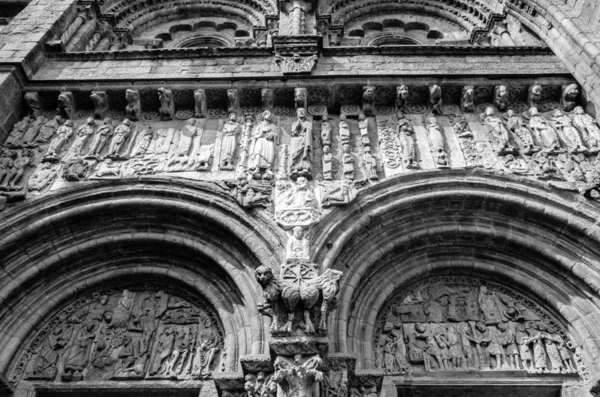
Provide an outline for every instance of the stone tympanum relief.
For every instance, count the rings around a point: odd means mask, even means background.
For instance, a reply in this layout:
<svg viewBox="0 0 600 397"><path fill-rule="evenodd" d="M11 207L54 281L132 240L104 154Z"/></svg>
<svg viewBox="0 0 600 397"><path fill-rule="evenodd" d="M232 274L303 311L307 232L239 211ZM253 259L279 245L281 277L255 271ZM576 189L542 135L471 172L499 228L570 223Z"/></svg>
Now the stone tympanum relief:
<svg viewBox="0 0 600 397"><path fill-rule="evenodd" d="M574 342L561 326L540 307L528 299L501 285L473 278L463 277L437 277L420 282L406 289L388 302L378 316L374 340L374 354L375 366L390 374L418 372L491 370L496 371L525 371L531 373L577 373Z"/></svg>
<svg viewBox="0 0 600 397"><path fill-rule="evenodd" d="M193 296L182 296L179 291L150 287L132 286L126 289L113 289L105 290L82 297L62 310L45 324L21 354L18 362L13 369L10 380L16 384L20 379L57 381L167 379L208 379L212 372L221 370L224 363L225 351L223 330L214 312L202 301Z"/></svg>

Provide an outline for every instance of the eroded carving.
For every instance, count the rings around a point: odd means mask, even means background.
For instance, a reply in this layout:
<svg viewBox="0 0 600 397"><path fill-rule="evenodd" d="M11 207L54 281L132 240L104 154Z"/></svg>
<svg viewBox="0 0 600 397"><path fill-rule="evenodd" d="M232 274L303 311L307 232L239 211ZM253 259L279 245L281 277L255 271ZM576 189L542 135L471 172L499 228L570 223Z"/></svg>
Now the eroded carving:
<svg viewBox="0 0 600 397"><path fill-rule="evenodd" d="M183 299L164 290L133 286L129 290L106 290L83 297L60 312L41 330L21 356L21 366L16 366L11 379L17 379L24 373L26 379L54 380L58 377L64 381L92 380L179 379L207 379L222 361L220 353L223 349L223 331L214 313L201 301L190 295Z"/></svg>
<svg viewBox="0 0 600 397"><path fill-rule="evenodd" d="M494 104L496 108L500 111L506 111L506 110L508 106L508 91L506 86L504 85L499 85L501 86L496 86L494 89Z"/></svg>
<svg viewBox="0 0 600 397"><path fill-rule="evenodd" d="M138 90L127 89L125 93L125 97L127 104L125 110L126 114L126 118L132 121L137 121L141 119L142 110L141 109L140 95Z"/></svg>
<svg viewBox="0 0 600 397"><path fill-rule="evenodd" d="M98 119L102 119L106 117L109 109L109 97L105 91L92 91L90 98L93 104L94 108L94 117Z"/></svg>
<svg viewBox="0 0 600 397"><path fill-rule="evenodd" d="M60 116L67 119L71 119L75 118L75 114L76 110L74 97L72 92L68 91L64 91L59 94L58 101L58 106L57 111Z"/></svg>
<svg viewBox="0 0 600 397"><path fill-rule="evenodd" d="M391 374L415 371L502 370L537 372L570 373L574 371L572 354L567 334L542 309L510 290L499 285L465 277L439 277L423 281L403 291L401 295L388 302L379 316L376 327L375 346L376 365Z"/></svg>
<svg viewBox="0 0 600 397"><path fill-rule="evenodd" d="M542 93L542 89L541 85L533 85L529 87L527 101L528 108L535 108L539 109L541 105Z"/></svg>
<svg viewBox="0 0 600 397"><path fill-rule="evenodd" d="M159 113L161 120L172 120L174 116L175 112L175 106L173 96L173 91L169 89L164 89L166 88L162 87L158 89L158 95L160 103Z"/></svg>
<svg viewBox="0 0 600 397"><path fill-rule="evenodd" d="M194 117L199 118L206 118L208 115L206 96L205 89L198 89L194 91L194 98L195 110Z"/></svg>

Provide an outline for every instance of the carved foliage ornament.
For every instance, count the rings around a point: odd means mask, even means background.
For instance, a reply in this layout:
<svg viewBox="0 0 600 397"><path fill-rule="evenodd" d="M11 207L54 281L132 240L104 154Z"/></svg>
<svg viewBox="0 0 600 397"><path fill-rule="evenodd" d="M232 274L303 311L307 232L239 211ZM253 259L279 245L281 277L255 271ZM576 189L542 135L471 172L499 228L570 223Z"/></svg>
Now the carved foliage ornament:
<svg viewBox="0 0 600 397"><path fill-rule="evenodd" d="M180 289L169 287L162 289L157 286L140 286L132 285L125 289L108 289L82 297L61 310L45 324L21 354L10 376L10 382L16 385L22 377L32 380L52 380L73 381L84 380L189 379L207 379L211 372L224 365L224 332L216 315L206 303L192 295L183 295Z"/></svg>
<svg viewBox="0 0 600 397"><path fill-rule="evenodd" d="M378 318L375 329L374 346L375 365L390 374L427 371L497 370L526 371L532 373L573 373L577 371L573 350L573 341L565 332L542 308L511 290L497 284L467 277L437 277L422 281L404 290L385 305Z"/></svg>

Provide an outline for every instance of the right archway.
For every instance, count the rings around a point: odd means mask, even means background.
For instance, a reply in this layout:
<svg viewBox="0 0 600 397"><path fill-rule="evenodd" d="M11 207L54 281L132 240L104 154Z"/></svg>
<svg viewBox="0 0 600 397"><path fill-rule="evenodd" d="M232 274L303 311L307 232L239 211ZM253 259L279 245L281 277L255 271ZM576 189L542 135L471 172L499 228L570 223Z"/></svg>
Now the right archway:
<svg viewBox="0 0 600 397"><path fill-rule="evenodd" d="M418 178L398 177L363 192L345 213L333 211L314 240L320 241L317 258L324 266L344 271L339 306L334 314L332 350L357 355L357 371L375 371L383 374L391 389L405 396L404 388L421 390L456 383L487 395L521 394L531 387L545 395L568 394L569 390L589 391L599 374L597 359L600 355L598 343L600 312L598 305L598 209L579 200L576 195L551 193L540 185L527 183L517 178L457 170L451 178L434 173ZM520 389L495 391L489 388L499 381L506 387L517 385ZM435 395L448 390L429 391Z"/></svg>

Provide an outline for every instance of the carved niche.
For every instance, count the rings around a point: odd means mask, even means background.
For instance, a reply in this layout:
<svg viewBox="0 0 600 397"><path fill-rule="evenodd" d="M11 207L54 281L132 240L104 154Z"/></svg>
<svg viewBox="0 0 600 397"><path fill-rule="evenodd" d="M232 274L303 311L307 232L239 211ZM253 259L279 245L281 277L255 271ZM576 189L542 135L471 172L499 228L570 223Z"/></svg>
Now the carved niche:
<svg viewBox="0 0 600 397"><path fill-rule="evenodd" d="M131 285L124 289L107 289L81 297L60 311L43 326L21 354L10 376L10 382L16 385L21 378L29 380L54 380L69 381L92 380L191 379L208 379L212 371L221 370L224 363L224 332L216 314L202 299L170 286L164 288L152 285Z"/></svg>
<svg viewBox="0 0 600 397"><path fill-rule="evenodd" d="M531 373L577 373L574 355L574 341L545 310L521 295L501 285L475 278L446 276L426 279L414 284L386 303L376 322L373 342L375 365L389 374L413 372L483 370L510 371L525 371Z"/></svg>

